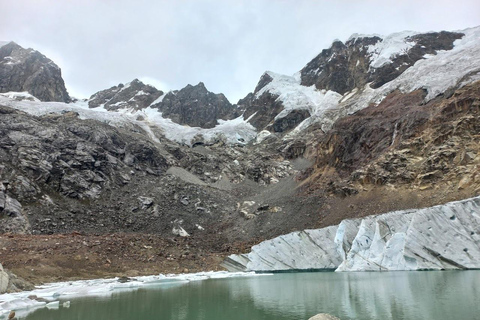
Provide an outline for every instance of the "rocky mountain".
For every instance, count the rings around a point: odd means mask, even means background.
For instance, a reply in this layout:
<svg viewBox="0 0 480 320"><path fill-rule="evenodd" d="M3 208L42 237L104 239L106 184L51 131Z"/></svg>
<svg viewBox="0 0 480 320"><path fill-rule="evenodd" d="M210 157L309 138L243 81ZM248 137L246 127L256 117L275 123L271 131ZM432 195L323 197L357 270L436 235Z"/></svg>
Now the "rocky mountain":
<svg viewBox="0 0 480 320"><path fill-rule="evenodd" d="M189 85L178 91L172 91L166 94L162 101L152 106L162 112L162 115L179 124L186 124L193 127L212 128L218 124L218 119L226 120L238 117L240 114L236 109L223 94L215 94L207 90L204 84L201 82L194 86Z"/></svg>
<svg viewBox="0 0 480 320"><path fill-rule="evenodd" d="M117 111L121 109L132 110L141 110L147 108L158 99L164 95L163 91L158 90L152 86L143 83L137 79L134 80L126 84L120 84L96 93L89 98L88 103L89 108L103 107L109 111Z"/></svg>
<svg viewBox="0 0 480 320"><path fill-rule="evenodd" d="M450 92L475 78L479 71L478 64L478 47L474 44L478 37L478 28L456 32L443 32L422 34L413 32L402 32L385 37L353 35L347 42L335 41L329 49L325 49L294 76L281 75L267 71L260 79L254 92L239 102L245 109L245 116L258 130L285 133L295 128L302 130L313 124L321 125L323 132L328 131L336 120L346 115L380 102L389 94L397 89L406 93L419 89L427 90L426 101L446 92Z"/></svg>
<svg viewBox="0 0 480 320"><path fill-rule="evenodd" d="M70 98L61 75L61 70L55 63L36 50L30 49L25 49L13 42L0 45L0 92L28 92L42 101L52 101L69 102Z"/></svg>
<svg viewBox="0 0 480 320"><path fill-rule="evenodd" d="M144 262L153 264L176 256L181 263L220 262L221 258L233 253L246 253L252 245L293 231L319 229L282 236L289 246L323 247L331 252L327 258L311 253L324 268L338 268L345 260L345 270L359 270L355 254L363 250L373 257L372 261L387 269L411 266L411 255L402 262L398 252L411 250L424 258L416 260L417 268L472 267L478 261L459 252L476 241L476 229L461 229L458 224L477 221L469 214L477 209L477 205L456 208L413 210L478 196L480 190L478 145L480 96L480 27L461 31L421 34L409 32L386 36L355 36L344 43L337 41L293 76L264 72L255 90L233 106L224 95L209 92L203 83L166 94L137 80L96 93L88 100L88 107L79 101L67 104L42 102L27 93L0 94L0 204L1 232L24 233L21 246L9 241L16 248L28 247L28 238L48 234L52 253L56 250L71 261L71 254L53 245L62 241L61 234L80 233L84 238L123 233L117 249L111 236L104 240L116 257L124 255L125 241L142 252L142 245L131 237L154 243L170 243L168 254L160 248L145 249ZM448 255L431 246L418 250L410 242L427 232L444 233L449 227L453 230L445 241L465 245L452 247L453 253ZM248 256L236 256L226 263L254 270L248 266L257 257L255 248ZM355 243L361 244L362 234L380 237L374 248L352 249ZM423 223L415 230L410 222L440 214L448 218L440 224ZM348 223L348 238L342 255L338 255L339 227ZM26 266L0 250L0 260L8 268ZM98 243L98 261L110 258L108 248ZM279 261L289 266L296 257L285 255ZM47 256L38 255L38 264L51 265ZM466 243L454 240L468 231ZM90 260L92 271L104 267ZM399 250L393 253L387 250L390 244ZM454 220L447 212L456 211ZM265 258L266 265L276 264Z"/></svg>
<svg viewBox="0 0 480 320"><path fill-rule="evenodd" d="M340 41L335 41L330 48L324 50L300 71L301 84L305 86L314 86L318 89L331 90L343 94L356 88L361 89L368 84L375 89L396 78L420 59L424 59L425 55L436 55L438 51L452 50L454 41L462 38L464 34L457 32L447 32L443 31L421 34L410 32L397 33L386 37L353 35L349 40L344 43Z"/></svg>
<svg viewBox="0 0 480 320"><path fill-rule="evenodd" d="M132 111L145 110L148 106L161 112L162 117L170 119L175 123L182 125L188 125L192 127L208 128L212 128L219 124L217 120L227 120L235 118L241 115L237 107L231 104L223 94L216 94L209 91L202 82L194 86L188 85L184 88L180 90L171 91L165 94L150 85L146 85L137 79L125 85L121 84L105 90L96 93L89 98L88 102L89 108L94 108L102 106L109 111Z"/></svg>

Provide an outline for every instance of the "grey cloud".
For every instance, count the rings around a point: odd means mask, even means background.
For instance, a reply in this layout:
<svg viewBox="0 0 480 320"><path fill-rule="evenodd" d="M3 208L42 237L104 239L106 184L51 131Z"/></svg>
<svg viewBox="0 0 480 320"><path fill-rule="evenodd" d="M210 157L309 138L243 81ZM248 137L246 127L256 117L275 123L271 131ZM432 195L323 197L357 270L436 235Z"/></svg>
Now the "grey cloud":
<svg viewBox="0 0 480 320"><path fill-rule="evenodd" d="M177 89L203 81L210 90L224 93L233 103L251 91L265 69L289 75L297 71L336 38L345 40L353 33L375 33L386 34L407 29L421 31L462 29L480 24L480 4L474 0L444 1L374 1L256 0L241 0L117 1L0 0L2 15L0 22L0 40L13 40L24 46L37 49L53 59L62 69L68 87L73 95L87 96L101 89L137 78L150 79L150 83L165 84L158 89Z"/></svg>

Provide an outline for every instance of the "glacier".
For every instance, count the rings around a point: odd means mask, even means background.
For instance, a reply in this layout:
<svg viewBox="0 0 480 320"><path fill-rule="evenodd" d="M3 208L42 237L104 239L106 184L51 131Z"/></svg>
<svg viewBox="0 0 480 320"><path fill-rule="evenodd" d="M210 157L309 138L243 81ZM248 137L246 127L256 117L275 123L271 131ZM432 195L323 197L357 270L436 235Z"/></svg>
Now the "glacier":
<svg viewBox="0 0 480 320"><path fill-rule="evenodd" d="M295 232L262 242L252 247L248 254L231 255L225 259L222 265L230 271L256 271L260 272L300 270L369 271L430 270L465 269L480 269L480 196L427 208L397 211L356 219L344 219L339 225L318 229Z"/></svg>

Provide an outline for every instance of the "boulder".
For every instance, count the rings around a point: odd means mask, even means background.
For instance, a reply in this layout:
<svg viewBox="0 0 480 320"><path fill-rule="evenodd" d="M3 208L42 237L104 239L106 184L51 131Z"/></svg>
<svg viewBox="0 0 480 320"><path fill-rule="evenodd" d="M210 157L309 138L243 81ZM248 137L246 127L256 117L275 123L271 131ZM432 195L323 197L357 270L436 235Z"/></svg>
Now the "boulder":
<svg viewBox="0 0 480 320"><path fill-rule="evenodd" d="M2 294L6 292L8 287L9 282L9 278L8 274L4 271L3 267L0 263L0 294Z"/></svg>
<svg viewBox="0 0 480 320"><path fill-rule="evenodd" d="M177 226L172 229L172 233L181 237L189 237L190 235L189 233L185 231L182 227L178 226Z"/></svg>

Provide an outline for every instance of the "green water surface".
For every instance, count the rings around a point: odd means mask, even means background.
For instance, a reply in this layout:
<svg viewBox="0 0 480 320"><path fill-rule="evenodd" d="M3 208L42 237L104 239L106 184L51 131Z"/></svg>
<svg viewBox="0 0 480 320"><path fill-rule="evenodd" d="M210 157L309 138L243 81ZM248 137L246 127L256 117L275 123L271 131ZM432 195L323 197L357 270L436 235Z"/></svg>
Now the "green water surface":
<svg viewBox="0 0 480 320"><path fill-rule="evenodd" d="M210 280L171 285L166 285L134 291L116 293L108 297L89 297L72 299L70 308L61 308L57 310L40 309L27 316L28 320L50 320L54 319L71 320L146 320L150 319L171 320L249 320L262 319L267 320L306 319L318 313L329 313L343 319L374 319L385 320L389 319L428 320L475 320L480 319L480 271L446 271L440 272L426 271L424 272L370 272L348 273L321 272L317 273L290 273L256 277Z"/></svg>

